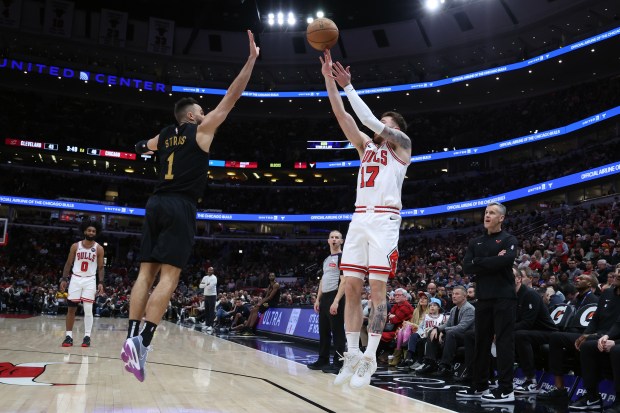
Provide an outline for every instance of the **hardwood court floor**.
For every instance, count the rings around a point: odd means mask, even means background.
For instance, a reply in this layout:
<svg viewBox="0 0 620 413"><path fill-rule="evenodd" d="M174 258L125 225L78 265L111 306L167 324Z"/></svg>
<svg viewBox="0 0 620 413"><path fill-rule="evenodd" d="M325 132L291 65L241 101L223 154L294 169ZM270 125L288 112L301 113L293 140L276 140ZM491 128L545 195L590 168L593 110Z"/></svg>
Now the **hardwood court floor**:
<svg viewBox="0 0 620 413"><path fill-rule="evenodd" d="M74 331L74 347L60 347L64 337L64 316L39 316L26 319L0 318L0 412L234 412L305 412L387 412L430 413L451 411L372 386L361 390L333 386L334 375L313 373L304 364L163 321L152 343L154 350L149 354L145 382L141 383L124 370L120 357L120 349L126 335L127 319L95 318L91 348L80 348L83 331L83 320L78 317Z"/></svg>

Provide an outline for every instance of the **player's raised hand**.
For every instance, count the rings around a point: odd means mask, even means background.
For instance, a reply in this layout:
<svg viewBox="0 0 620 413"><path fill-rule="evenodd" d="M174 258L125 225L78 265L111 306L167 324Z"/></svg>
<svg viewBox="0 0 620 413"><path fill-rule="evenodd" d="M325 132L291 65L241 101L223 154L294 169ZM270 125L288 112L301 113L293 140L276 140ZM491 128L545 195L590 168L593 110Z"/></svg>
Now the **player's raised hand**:
<svg viewBox="0 0 620 413"><path fill-rule="evenodd" d="M329 49L325 49L323 57L319 56L322 66L321 71L324 76L324 77L328 78L335 79L332 68L333 64L330 51Z"/></svg>
<svg viewBox="0 0 620 413"><path fill-rule="evenodd" d="M254 38L254 36L251 30L247 30L249 40L250 52L250 57L253 58L257 58L259 55L260 49L256 44Z"/></svg>
<svg viewBox="0 0 620 413"><path fill-rule="evenodd" d="M343 88L351 83L351 79L350 66L345 67L339 62L335 62L332 67L332 71L335 79L339 86Z"/></svg>

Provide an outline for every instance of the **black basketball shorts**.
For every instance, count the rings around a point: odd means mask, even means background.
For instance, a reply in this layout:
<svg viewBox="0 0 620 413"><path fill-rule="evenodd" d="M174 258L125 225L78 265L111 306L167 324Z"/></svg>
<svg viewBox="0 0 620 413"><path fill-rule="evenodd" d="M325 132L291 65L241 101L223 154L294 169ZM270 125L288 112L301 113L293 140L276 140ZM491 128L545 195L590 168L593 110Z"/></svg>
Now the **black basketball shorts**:
<svg viewBox="0 0 620 413"><path fill-rule="evenodd" d="M196 204L186 197L173 194L155 194L149 198L146 207L146 214L143 229L140 256L140 262L154 262L168 264L180 268L185 266L192 252L196 230Z"/></svg>

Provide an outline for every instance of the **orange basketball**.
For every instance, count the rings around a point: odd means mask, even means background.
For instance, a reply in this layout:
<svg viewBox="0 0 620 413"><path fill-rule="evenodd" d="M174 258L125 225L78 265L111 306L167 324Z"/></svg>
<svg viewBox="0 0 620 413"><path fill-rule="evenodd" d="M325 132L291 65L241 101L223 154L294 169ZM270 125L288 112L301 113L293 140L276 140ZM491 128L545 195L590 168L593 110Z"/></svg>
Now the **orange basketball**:
<svg viewBox="0 0 620 413"><path fill-rule="evenodd" d="M325 18L318 18L308 25L306 35L309 44L315 49L319 51L322 51L335 45L339 36L339 31L337 26L332 20Z"/></svg>

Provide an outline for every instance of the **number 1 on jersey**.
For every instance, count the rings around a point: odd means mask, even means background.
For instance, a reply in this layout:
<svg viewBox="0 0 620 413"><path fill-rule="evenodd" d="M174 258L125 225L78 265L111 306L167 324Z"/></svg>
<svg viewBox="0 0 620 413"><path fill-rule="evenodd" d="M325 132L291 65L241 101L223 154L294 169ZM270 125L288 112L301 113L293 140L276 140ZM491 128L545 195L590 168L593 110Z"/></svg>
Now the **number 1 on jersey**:
<svg viewBox="0 0 620 413"><path fill-rule="evenodd" d="M374 187L375 180L379 172L379 166L368 166L360 168L361 178L360 188L369 187Z"/></svg>
<svg viewBox="0 0 620 413"><path fill-rule="evenodd" d="M174 152L172 152L168 158L167 160L168 166L167 172L164 176L164 179L168 180L172 180L174 177L174 173L173 175L172 171L174 160Z"/></svg>

